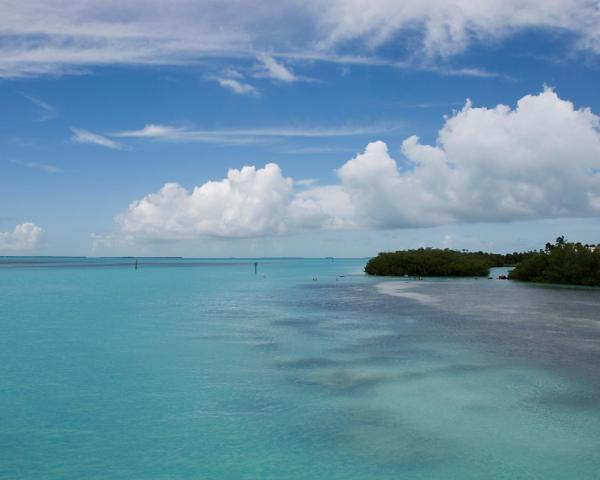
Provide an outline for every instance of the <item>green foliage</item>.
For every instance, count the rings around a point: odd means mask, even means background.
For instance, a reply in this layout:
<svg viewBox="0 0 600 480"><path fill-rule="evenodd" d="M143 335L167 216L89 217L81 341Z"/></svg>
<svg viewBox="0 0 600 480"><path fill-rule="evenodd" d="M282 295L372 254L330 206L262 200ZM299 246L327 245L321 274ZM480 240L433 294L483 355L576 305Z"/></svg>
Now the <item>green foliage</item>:
<svg viewBox="0 0 600 480"><path fill-rule="evenodd" d="M471 252L429 248L392 252L384 252L371 259L365 267L365 272L370 275L392 276L484 276L488 274L489 268L517 264L509 274L509 279L545 283L600 286L600 246L586 245L579 243L568 243L563 236L557 238L554 244L547 243L544 250L529 252L515 252L504 255L482 252Z"/></svg>
<svg viewBox="0 0 600 480"><path fill-rule="evenodd" d="M579 285L600 286L600 247L596 248L578 243L567 243L563 237L559 237L554 244L546 243L546 249L529 256L517 265L515 269L510 272L509 278L515 280L546 283Z"/></svg>
<svg viewBox="0 0 600 480"><path fill-rule="evenodd" d="M506 262L506 256L481 252L463 252L447 249L420 248L422 249L381 253L369 260L365 268L365 272L370 275L389 276L484 276L488 275L489 268L495 266L503 266Z"/></svg>

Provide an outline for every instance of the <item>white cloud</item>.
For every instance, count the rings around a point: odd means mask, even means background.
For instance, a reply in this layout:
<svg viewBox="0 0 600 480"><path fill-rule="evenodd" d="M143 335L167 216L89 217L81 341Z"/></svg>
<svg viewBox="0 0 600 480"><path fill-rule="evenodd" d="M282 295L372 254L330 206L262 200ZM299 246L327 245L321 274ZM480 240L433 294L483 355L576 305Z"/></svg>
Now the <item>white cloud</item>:
<svg viewBox="0 0 600 480"><path fill-rule="evenodd" d="M340 51L372 57L376 47L394 42L413 45L417 57L447 56L463 51L474 43L495 41L524 30L543 29L569 34L577 48L600 54L600 12L595 1L585 0L478 0L290 0L283 2L260 0L250 3L233 0L209 1L172 0L166 4L149 0L103 0L53 0L37 1L3 0L0 21L0 78L71 72L95 65L150 64L190 64L202 59L218 57L255 57L257 53L267 51L277 58L277 50L283 48L307 55L324 53L334 60ZM267 70L284 81L295 75L275 60Z"/></svg>
<svg viewBox="0 0 600 480"><path fill-rule="evenodd" d="M220 181L212 181L195 188L190 192L178 184L174 183L165 184L159 192L148 195L141 200L132 203L126 213L117 218L123 232L129 235L157 239L182 239L203 236L226 237L247 237L281 233L285 231L286 210L292 194L292 180L282 176L280 168L271 162L263 168L245 167L240 170L230 168L226 178Z"/></svg>
<svg viewBox="0 0 600 480"><path fill-rule="evenodd" d="M424 55L419 58L415 58L399 60L395 59L383 58L374 55L356 54L340 54L333 51L321 50L317 51L307 50L302 51L289 51L279 52L277 56L291 60L301 61L333 63L346 66L351 65L363 66L384 67L401 70L411 70L434 73L441 76L454 77L496 78L507 80L514 80L510 76L477 67L454 67L445 63L437 64L431 61L432 59Z"/></svg>
<svg viewBox="0 0 600 480"><path fill-rule="evenodd" d="M220 86L224 88L228 89L235 93L239 95L252 95L256 96L259 95L259 91L253 86L249 84L230 78L222 78L217 80Z"/></svg>
<svg viewBox="0 0 600 480"><path fill-rule="evenodd" d="M288 213L288 226L290 230L307 229L349 229L362 227L356 221L356 208L346 190L336 185L310 188L297 192L289 206Z"/></svg>
<svg viewBox="0 0 600 480"><path fill-rule="evenodd" d="M473 107L469 101L463 109L447 120L439 133L436 145L423 145L415 135L403 141L402 150L409 161L409 167L401 169L389 155L385 144L378 142L369 145L365 153L346 163L338 172L344 189L349 193L363 223L382 228L434 225L456 222L483 222L598 215L600 211L594 203L600 194L600 176L592 171L600 165L600 148L599 119L589 109L575 109L572 103L560 99L553 90L547 89L538 95L527 95L519 100L515 109L501 104L492 109Z"/></svg>
<svg viewBox="0 0 600 480"><path fill-rule="evenodd" d="M206 130L155 124L147 124L142 129L113 132L111 136L117 138L136 138L183 142L220 143L246 143L260 138L279 137L301 137L312 138L345 137L367 135L393 131L398 129L399 125L381 125L355 126L332 128L311 128L289 127L225 129Z"/></svg>
<svg viewBox="0 0 600 480"><path fill-rule="evenodd" d="M92 144L101 146L106 147L112 149L123 149L123 145L105 136L94 133L86 130L75 128L71 128L73 135L71 139L74 143L85 144Z"/></svg>
<svg viewBox="0 0 600 480"><path fill-rule="evenodd" d="M256 75L258 76L262 76L286 83L291 83L300 80L301 78L297 76L283 64L279 62L272 57L264 53L262 53L256 56L260 63L260 67Z"/></svg>
<svg viewBox="0 0 600 480"><path fill-rule="evenodd" d="M174 138L187 131L187 130L183 128L154 124L147 124L142 129L117 132L114 133L110 136L126 138Z"/></svg>
<svg viewBox="0 0 600 480"><path fill-rule="evenodd" d="M300 187L312 187L318 184L319 180L315 178L306 178L308 179L303 179L295 180L295 185L299 186Z"/></svg>
<svg viewBox="0 0 600 480"><path fill-rule="evenodd" d="M39 227L32 223L27 222L15 226L14 230L5 232L0 232L0 250L7 251L21 251L33 249L39 245L42 239L43 234L43 230Z"/></svg>
<svg viewBox="0 0 600 480"><path fill-rule="evenodd" d="M334 45L350 41L362 40L367 45L375 47L394 39L399 33L414 33L419 41L421 50L428 56L447 56L463 51L474 42L496 40L523 30L535 28L569 31L577 36L579 46L600 53L600 12L595 3L587 0L554 0L543 2L532 0L507 0L500 2L496 0L411 0L400 2L393 0L335 0L326 2L310 2L309 6L314 14L320 16L319 26L324 45Z"/></svg>
<svg viewBox="0 0 600 480"><path fill-rule="evenodd" d="M235 237L277 234L305 229L386 229L430 226L456 223L497 222L553 218L600 216L600 119L587 108L576 109L572 103L561 99L551 89L545 89L541 94L522 97L514 108L501 104L493 108L475 107L469 102L459 111L445 120L435 145L423 145L415 135L407 138L401 146L407 161L400 165L391 157L386 144L380 141L368 144L366 149L337 170L339 184L295 189L292 179L284 177L276 164L269 164L263 168L245 167L241 170L230 170L226 179L216 182L208 182L189 192L177 184L167 184L158 192L131 204L128 211L118 217L122 232L135 237L170 239L208 236Z"/></svg>

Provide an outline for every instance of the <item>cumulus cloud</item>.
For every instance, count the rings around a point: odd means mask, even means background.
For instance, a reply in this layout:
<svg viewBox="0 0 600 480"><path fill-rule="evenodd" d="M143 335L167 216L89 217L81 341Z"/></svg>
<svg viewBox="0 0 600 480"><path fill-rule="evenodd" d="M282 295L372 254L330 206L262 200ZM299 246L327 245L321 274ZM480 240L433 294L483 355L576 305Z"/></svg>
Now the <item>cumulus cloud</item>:
<svg viewBox="0 0 600 480"><path fill-rule="evenodd" d="M222 78L217 80L220 86L229 90L239 95L252 95L256 96L259 95L259 91L253 86L247 83L242 82L238 80L230 78Z"/></svg>
<svg viewBox="0 0 600 480"><path fill-rule="evenodd" d="M439 133L437 146L422 145L415 135L404 141L402 150L414 167L411 174L401 176L419 185L421 192L437 192L435 198L446 205L445 210L436 205L435 211L446 211L454 220L469 221L509 220L597 215L600 211L594 206L600 192L600 177L596 172L600 164L600 149L599 118L588 109L576 109L571 102L560 99L552 89L545 89L541 94L522 97L514 110L502 104L492 109L473 107L469 101L460 112L448 119Z"/></svg>
<svg viewBox="0 0 600 480"><path fill-rule="evenodd" d="M235 237L277 234L305 229L383 229L421 227L456 223L499 222L534 219L600 216L600 118L587 108L577 108L570 102L562 99L550 88L540 93L522 97L514 108L501 104L493 108L475 107L468 100L462 109L446 119L435 145L422 144L417 136L411 136L402 143L403 163L392 158L386 143L379 141L369 143L363 151L337 169L338 183L324 186L295 185L292 179L284 177L277 165L269 164L263 168L245 167L241 170L230 170L226 179L201 185L190 192L177 184L166 184L160 191L132 204L118 220L124 233L135 236L158 238L193 238L203 236Z"/></svg>
<svg viewBox="0 0 600 480"><path fill-rule="evenodd" d="M528 29L545 29L568 34L578 48L600 54L600 12L594 0L503 0L304 0L239 2L235 0L206 1L171 0L168 4L147 0L130 0L126 2L114 0L50 0L40 1L4 0L0 20L0 77L13 77L70 72L93 65L138 64L192 64L201 58L255 56L258 52L273 51L293 44L294 53L314 54L327 53L331 59L339 59L338 51L371 55L377 47L399 40L405 45L409 40L419 53L429 57L446 56L466 50L471 44L497 40ZM268 69L281 79L293 78L293 73L279 63L268 60Z"/></svg>
<svg viewBox="0 0 600 480"><path fill-rule="evenodd" d="M71 138L72 142L82 144L90 144L97 145L112 149L116 149L118 150L123 149L123 145L105 136L94 133L86 130L75 128L71 128L73 135Z"/></svg>
<svg viewBox="0 0 600 480"><path fill-rule="evenodd" d="M203 236L228 237L247 237L268 234L277 234L285 232L286 210L292 196L292 180L283 176L278 165L271 163L262 168L244 167L240 170L230 168L226 178L220 181L211 181L194 188L191 192L176 183L167 183L159 191L131 204L127 212L117 218L123 232L129 235L158 239L182 239Z"/></svg>
<svg viewBox="0 0 600 480"><path fill-rule="evenodd" d="M33 249L39 245L42 239L43 234L43 230L39 227L32 223L27 222L17 225L12 231L0 232L0 250L9 251L20 251Z"/></svg>
<svg viewBox="0 0 600 480"><path fill-rule="evenodd" d="M401 168L390 156L386 145L381 142L369 144L364 153L346 163L338 172L342 186L349 194L363 223L380 228L396 228L462 222L482 222L598 215L600 211L596 204L600 191L600 175L594 173L600 166L600 149L599 118L588 109L576 109L572 103L559 98L554 91L547 89L538 95L528 95L520 99L514 109L504 105L493 108L476 108L468 101L463 109L448 119L439 133L436 145L423 145L415 135L403 141L402 151L409 163Z"/></svg>

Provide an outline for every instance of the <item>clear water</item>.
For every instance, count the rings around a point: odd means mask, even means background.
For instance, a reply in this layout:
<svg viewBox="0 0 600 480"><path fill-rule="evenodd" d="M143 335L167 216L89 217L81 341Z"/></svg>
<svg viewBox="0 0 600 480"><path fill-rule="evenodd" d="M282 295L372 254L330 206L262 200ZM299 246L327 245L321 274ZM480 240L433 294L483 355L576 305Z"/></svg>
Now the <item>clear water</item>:
<svg viewBox="0 0 600 480"><path fill-rule="evenodd" d="M250 260L142 259L136 272L132 259L18 259L0 258L0 479L8 479L478 479L597 479L600 471L600 290L535 286L496 280L385 280L361 276L363 260L260 260L257 276Z"/></svg>

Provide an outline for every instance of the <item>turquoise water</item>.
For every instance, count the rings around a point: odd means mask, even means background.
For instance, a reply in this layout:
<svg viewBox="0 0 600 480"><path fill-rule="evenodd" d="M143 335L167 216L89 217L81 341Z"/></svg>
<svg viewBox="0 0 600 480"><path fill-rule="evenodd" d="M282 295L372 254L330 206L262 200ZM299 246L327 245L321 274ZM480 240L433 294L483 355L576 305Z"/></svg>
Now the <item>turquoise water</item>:
<svg viewBox="0 0 600 480"><path fill-rule="evenodd" d="M496 280L384 280L360 275L365 260L260 260L257 276L251 260L142 259L136 272L132 259L2 258L0 268L0 479L490 479L597 479L600 468L600 290L536 286Z"/></svg>

